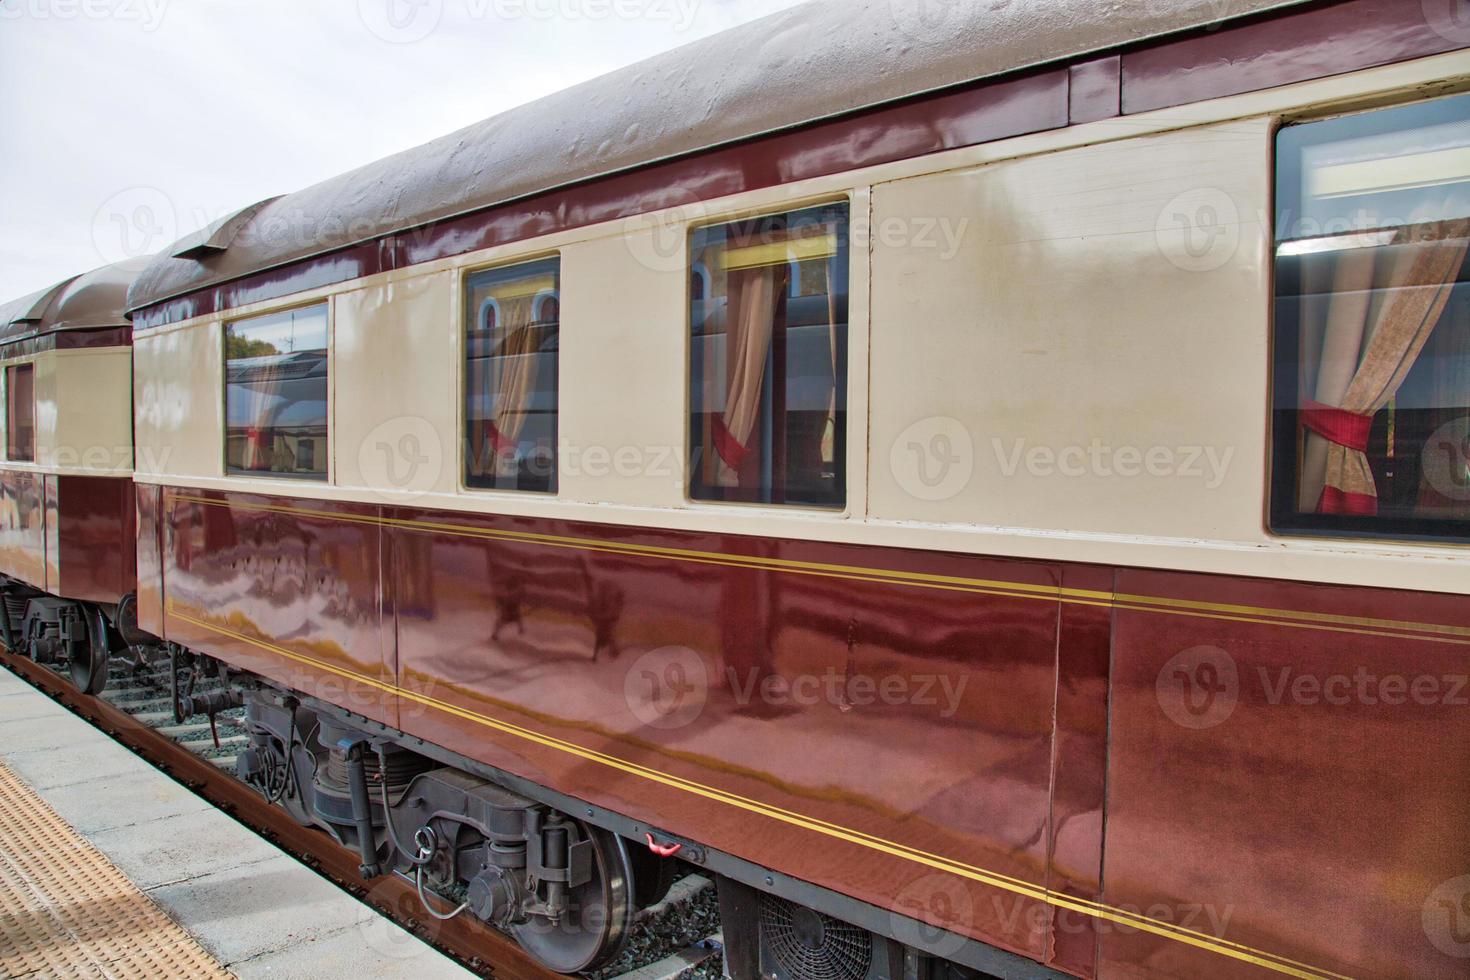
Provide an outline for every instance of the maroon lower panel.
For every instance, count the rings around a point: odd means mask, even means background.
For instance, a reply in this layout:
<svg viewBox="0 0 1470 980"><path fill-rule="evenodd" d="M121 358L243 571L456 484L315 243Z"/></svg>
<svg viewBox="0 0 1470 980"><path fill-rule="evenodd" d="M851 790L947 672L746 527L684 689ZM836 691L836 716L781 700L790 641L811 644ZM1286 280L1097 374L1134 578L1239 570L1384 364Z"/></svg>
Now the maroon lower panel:
<svg viewBox="0 0 1470 980"><path fill-rule="evenodd" d="M231 495L240 506L218 506L219 494L164 492L165 627L169 640L211 653L241 667L391 726L398 723L391 652L392 622L383 616L382 537L376 507L310 502L298 509L274 508L275 498Z"/></svg>
<svg viewBox="0 0 1470 980"><path fill-rule="evenodd" d="M136 572L134 491L131 478L43 474L27 470L0 469L0 572L51 594L92 602L114 603L133 590Z"/></svg>
<svg viewBox="0 0 1470 980"><path fill-rule="evenodd" d="M44 476L34 471L0 468L0 573L41 589L46 588L46 537Z"/></svg>
<svg viewBox="0 0 1470 980"><path fill-rule="evenodd" d="M1470 646L1470 604L1465 597L1022 561L916 551L165 489L163 571L169 637L596 805L881 906L922 922L1015 950L1077 976L1462 976L1454 945L1470 873L1466 653Z"/></svg>
<svg viewBox="0 0 1470 980"><path fill-rule="evenodd" d="M1056 684L1057 604L1053 595L1017 596L888 581L853 581L842 572L781 573L774 563L861 564L877 556L862 548L263 498L165 490L168 637L375 717L394 717L402 730L664 829L1040 959L1050 924L1038 895L1047 878ZM1058 572L1046 565L894 551L877 566L888 571L991 578L1054 591ZM919 852L1020 882L999 890L914 857ZM398 703L372 684L395 680Z"/></svg>
<svg viewBox="0 0 1470 980"><path fill-rule="evenodd" d="M1132 596L1196 599L1298 611L1314 618L1306 621L1219 609L1212 618L1120 608L1115 618L1105 902L1143 910L1214 936L1355 977L1465 977L1464 934L1457 917L1446 920L1442 938L1461 928L1460 956L1435 945L1435 925L1444 915L1458 917L1470 891L1465 881L1444 910L1435 896L1470 871L1470 753L1466 633L1406 629L1403 622L1470 627L1466 598L1125 570L1119 574L1120 604ZM1112 923L1102 923L1102 961L1131 976L1259 977L1260 968ZM1386 628L1334 621L1333 616L1392 621Z"/></svg>
<svg viewBox="0 0 1470 980"><path fill-rule="evenodd" d="M611 764L404 701L401 718L406 730L545 783L751 860L1040 958L1047 924L1030 900L975 884L874 847L849 844L840 835L863 834L1039 885L1045 882L1055 680L1056 602L773 571L781 561L857 566L878 557L865 549L819 544L455 515L455 525L601 541L610 549L677 549L702 557L632 554L394 528L400 679L406 689L617 761ZM1044 565L890 551L881 556L884 567L1054 586L1056 573ZM670 785L685 780L842 829L838 835L816 833ZM444 514L416 513L394 517L442 524Z"/></svg>
<svg viewBox="0 0 1470 980"><path fill-rule="evenodd" d="M136 588L136 514L134 485L131 478L61 475L47 477L48 505L48 563L52 568L50 591L68 598L113 604Z"/></svg>

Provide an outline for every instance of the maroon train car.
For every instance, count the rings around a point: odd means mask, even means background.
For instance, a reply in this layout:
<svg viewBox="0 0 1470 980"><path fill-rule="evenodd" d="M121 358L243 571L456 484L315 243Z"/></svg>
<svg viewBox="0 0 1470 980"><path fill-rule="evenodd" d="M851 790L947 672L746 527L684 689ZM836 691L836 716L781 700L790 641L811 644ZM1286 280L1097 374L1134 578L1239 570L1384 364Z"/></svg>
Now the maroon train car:
<svg viewBox="0 0 1470 980"><path fill-rule="evenodd" d="M91 271L0 307L0 403L3 407L4 451L0 469L0 573L5 580L4 636L7 647L45 662L66 662L79 687L97 694L106 682L106 654L122 642L118 627L129 619L136 578L132 424L131 324L125 313L127 290L143 262L134 260Z"/></svg>
<svg viewBox="0 0 1470 980"><path fill-rule="evenodd" d="M239 776L360 853L363 875L415 878L433 913L470 915L507 930L546 965L571 974L607 964L682 860L718 878L727 970L740 980L892 980L927 977L1460 977L1470 963L1470 734L1465 705L1470 623L1470 32L1451 4L1394 0L977 4L825 0L725 33L222 220L154 259L132 285L138 627L224 691L209 707L242 703L252 740Z"/></svg>

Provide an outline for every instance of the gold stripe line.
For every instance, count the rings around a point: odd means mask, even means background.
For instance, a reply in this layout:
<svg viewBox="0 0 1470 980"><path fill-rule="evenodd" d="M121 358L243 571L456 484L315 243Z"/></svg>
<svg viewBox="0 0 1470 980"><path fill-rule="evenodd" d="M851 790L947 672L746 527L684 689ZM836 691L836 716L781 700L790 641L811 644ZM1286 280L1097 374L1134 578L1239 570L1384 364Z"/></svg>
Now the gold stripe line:
<svg viewBox="0 0 1470 980"><path fill-rule="evenodd" d="M694 560L714 564L816 573L833 572L866 575L882 583L945 584L967 587L1004 590L1036 598L1054 599L1060 596L1097 600L1111 600L1112 592L1071 589L1061 587L839 565L628 543L620 543L603 539L567 537L533 532L513 531L410 519L347 514L278 505L239 503L180 495L174 499L217 507L312 517L414 530L442 532L455 536L515 541L634 556Z"/></svg>
<svg viewBox="0 0 1470 980"><path fill-rule="evenodd" d="M1470 640L1446 636L1438 636L1356 628L1319 623L1287 620L1273 620L1188 609L1177 609L1117 604L1113 608L1124 610L1223 621L1270 625L1290 629L1307 629L1374 637L1404 639L1455 645L1470 645Z"/></svg>
<svg viewBox="0 0 1470 980"><path fill-rule="evenodd" d="M365 515L357 515L290 506L236 502L172 493L172 499L210 506L443 533L468 538L514 541L635 557L660 557L700 564L757 568L879 584L904 585L1022 599L1047 599L1064 603L1253 623L1290 626L1290 620L1309 628L1371 636L1426 640L1470 646L1470 627L1465 627L1188 600L880 569L612 542L603 540L473 527L467 525Z"/></svg>
<svg viewBox="0 0 1470 980"><path fill-rule="evenodd" d="M1282 618L1313 622L1396 630L1410 630L1470 638L1470 627L1430 624L1326 613L1305 612L1238 605L1117 593L1114 598L1120 603L1145 603L1150 605L1184 609L1193 609L1249 615L1265 614Z"/></svg>
<svg viewBox="0 0 1470 980"><path fill-rule="evenodd" d="M1047 888L890 841L646 767L465 709L295 652L185 614L170 599L168 612L177 618L204 629L280 655L297 662L359 682L431 708L569 754L760 815L959 876L1061 908L1126 925L1305 980L1351 980L1343 975L1324 971L1284 957L1106 905L1053 892Z"/></svg>

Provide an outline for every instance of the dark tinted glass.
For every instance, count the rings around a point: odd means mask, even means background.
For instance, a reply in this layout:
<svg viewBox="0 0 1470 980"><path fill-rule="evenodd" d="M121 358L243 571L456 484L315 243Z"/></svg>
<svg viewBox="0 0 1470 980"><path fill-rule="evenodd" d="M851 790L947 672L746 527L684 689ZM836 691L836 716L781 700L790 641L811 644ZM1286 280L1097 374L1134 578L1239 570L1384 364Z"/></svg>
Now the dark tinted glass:
<svg viewBox="0 0 1470 980"><path fill-rule="evenodd" d="M1271 524L1276 530L1337 535L1470 538L1470 170L1470 97L1458 97L1289 127L1278 138L1278 191Z"/></svg>
<svg viewBox="0 0 1470 980"><path fill-rule="evenodd" d="M845 504L848 284L848 206L837 204L697 229L691 236L691 449L690 496L698 500L839 507Z"/></svg>
<svg viewBox="0 0 1470 980"><path fill-rule="evenodd" d="M226 377L226 470L233 474L325 480L327 475L328 403L328 339L327 308L325 304L228 323L225 335Z"/></svg>
<svg viewBox="0 0 1470 980"><path fill-rule="evenodd" d="M469 487L538 492L555 492L557 473L559 309L559 259L549 259L476 273L466 280L466 483Z"/></svg>
<svg viewBox="0 0 1470 980"><path fill-rule="evenodd" d="M7 458L16 461L34 462L35 444L34 420L35 416L34 377L34 365L28 364L8 366L6 378L7 402Z"/></svg>

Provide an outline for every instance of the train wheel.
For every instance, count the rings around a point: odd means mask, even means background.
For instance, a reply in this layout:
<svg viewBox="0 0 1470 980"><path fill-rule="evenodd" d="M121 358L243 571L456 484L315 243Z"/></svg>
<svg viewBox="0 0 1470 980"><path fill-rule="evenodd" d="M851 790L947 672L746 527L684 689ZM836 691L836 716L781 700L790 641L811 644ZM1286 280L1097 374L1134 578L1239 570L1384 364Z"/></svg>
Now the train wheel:
<svg viewBox="0 0 1470 980"><path fill-rule="evenodd" d="M98 696L105 688L107 682L109 643L106 622L101 611L97 606L83 606L82 615L86 623L85 640L73 643L69 652L69 671L73 684L84 693Z"/></svg>
<svg viewBox="0 0 1470 980"><path fill-rule="evenodd" d="M537 915L511 928L511 932L527 952L553 971L570 974L593 970L616 956L623 946L636 911L634 873L627 842L617 835L583 824L580 829L593 842L595 858L593 878L572 891L567 910L555 924Z"/></svg>
<svg viewBox="0 0 1470 980"><path fill-rule="evenodd" d="M653 905L666 897L673 882L678 863L674 858L656 856L648 850L635 846L630 849L634 873L636 906L640 909Z"/></svg>

